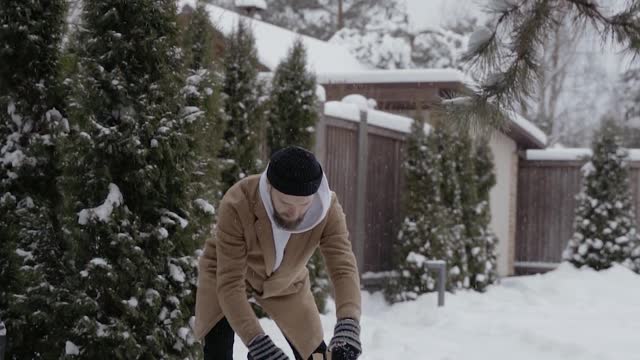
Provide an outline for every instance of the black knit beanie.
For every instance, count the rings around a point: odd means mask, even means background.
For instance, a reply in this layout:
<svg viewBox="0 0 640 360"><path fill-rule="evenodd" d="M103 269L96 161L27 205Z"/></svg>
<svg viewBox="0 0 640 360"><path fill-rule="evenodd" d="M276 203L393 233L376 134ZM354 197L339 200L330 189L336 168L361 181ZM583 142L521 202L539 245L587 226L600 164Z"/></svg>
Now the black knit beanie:
<svg viewBox="0 0 640 360"><path fill-rule="evenodd" d="M285 194L296 196L308 196L316 193L322 180L323 172L320 164L312 153L300 147L294 146L290 146L277 151L271 157L267 172L267 177L271 185L279 191Z"/></svg>

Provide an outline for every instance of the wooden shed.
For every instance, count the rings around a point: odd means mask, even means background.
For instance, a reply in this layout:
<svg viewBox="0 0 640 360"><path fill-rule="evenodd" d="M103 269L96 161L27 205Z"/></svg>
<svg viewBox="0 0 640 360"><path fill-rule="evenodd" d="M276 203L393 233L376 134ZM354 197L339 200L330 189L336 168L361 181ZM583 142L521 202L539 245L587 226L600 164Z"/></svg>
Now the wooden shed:
<svg viewBox="0 0 640 360"><path fill-rule="evenodd" d="M359 94L376 101L378 109L414 118L419 110L429 122L429 112L433 104L441 98L460 92L464 89L467 79L462 72L452 69L415 69L413 70L374 70L355 72L323 73L318 74L318 81L325 89L327 101L338 101L351 94ZM527 120L516 114L514 114L503 131L496 131L491 135L490 145L493 151L497 183L490 195L492 218L491 225L499 240L498 272L502 276L512 275L515 271L515 251L516 221L518 210L517 198L518 176L518 166L521 156L526 150L544 148L547 140L545 134ZM383 261L381 268L387 263Z"/></svg>

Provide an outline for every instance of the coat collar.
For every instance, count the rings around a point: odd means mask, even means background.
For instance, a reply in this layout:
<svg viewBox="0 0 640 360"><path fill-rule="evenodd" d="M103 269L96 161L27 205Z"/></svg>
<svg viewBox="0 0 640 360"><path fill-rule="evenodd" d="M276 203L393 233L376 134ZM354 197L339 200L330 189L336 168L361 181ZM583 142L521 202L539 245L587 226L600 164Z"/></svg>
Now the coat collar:
<svg viewBox="0 0 640 360"><path fill-rule="evenodd" d="M258 177L257 186L251 190L253 198L253 209L256 219L254 224L257 237L263 253L265 264L265 272L268 277L272 275L276 259L276 254L272 220L269 211L265 208L270 205L270 200L265 202L261 195L261 186L266 186L266 171ZM324 220L331 205L332 197L325 174L323 178L316 200L319 205L319 210L315 217L314 221L303 229L291 232L291 238L287 247L290 250L286 252L279 269L286 267L287 259L286 253L296 253L297 249L290 248L291 246L295 247L304 246L311 232L318 224Z"/></svg>
<svg viewBox="0 0 640 360"><path fill-rule="evenodd" d="M317 192L313 196L313 202L310 208L305 215L304 219L297 229L293 230L288 230L277 228L281 231L285 231L291 234L303 233L313 229L325 218L331 205L332 196L329 187L327 179L323 173L321 182ZM269 191L269 183L267 179L267 169L260 175L258 187L258 195L263 205L260 211L264 211L272 224L274 232L277 227L274 222L273 215L272 203Z"/></svg>

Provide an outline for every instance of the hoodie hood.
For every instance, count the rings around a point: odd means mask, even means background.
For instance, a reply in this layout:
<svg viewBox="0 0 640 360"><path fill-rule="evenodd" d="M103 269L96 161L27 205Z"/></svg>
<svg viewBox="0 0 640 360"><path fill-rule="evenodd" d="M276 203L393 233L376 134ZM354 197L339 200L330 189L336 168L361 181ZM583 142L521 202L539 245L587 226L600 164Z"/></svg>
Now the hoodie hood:
<svg viewBox="0 0 640 360"><path fill-rule="evenodd" d="M328 181L324 173L318 190L313 196L312 204L304 217L303 221L299 224L297 228L293 230L279 228L274 220L274 210L269 190L269 185L267 177L267 171L265 170L260 177L259 188L261 199L271 222L273 229L283 232L292 233L300 233L308 231L312 229L320 223L326 216L330 207L331 201L331 192L329 188Z"/></svg>

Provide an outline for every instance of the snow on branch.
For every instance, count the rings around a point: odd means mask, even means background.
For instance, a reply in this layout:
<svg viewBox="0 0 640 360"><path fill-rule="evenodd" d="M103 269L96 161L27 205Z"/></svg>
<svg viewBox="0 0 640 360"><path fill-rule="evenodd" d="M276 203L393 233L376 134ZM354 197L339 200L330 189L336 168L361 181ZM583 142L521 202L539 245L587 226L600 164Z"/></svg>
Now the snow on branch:
<svg viewBox="0 0 640 360"><path fill-rule="evenodd" d="M108 222L115 208L120 207L123 203L123 197L117 185L111 183L109 186L109 193L103 204L95 208L85 209L81 210L78 214L78 223L81 225L87 225L91 221L97 220L103 222Z"/></svg>

